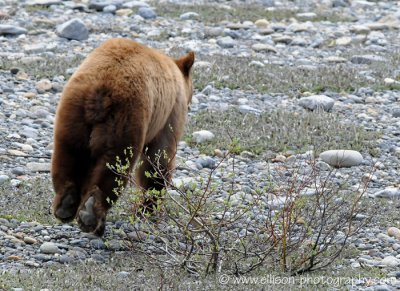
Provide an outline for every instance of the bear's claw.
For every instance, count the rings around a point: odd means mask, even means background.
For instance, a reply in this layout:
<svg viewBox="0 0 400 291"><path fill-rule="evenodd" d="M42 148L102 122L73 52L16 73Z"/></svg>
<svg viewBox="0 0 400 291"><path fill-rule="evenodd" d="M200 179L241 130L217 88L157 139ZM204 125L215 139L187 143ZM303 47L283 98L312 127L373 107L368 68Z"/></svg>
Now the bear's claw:
<svg viewBox="0 0 400 291"><path fill-rule="evenodd" d="M85 224L87 226L96 226L97 223L95 214L94 214L93 210L94 202L94 198L91 196L86 202L84 208L80 210L79 214L78 214L80 219L84 225Z"/></svg>
<svg viewBox="0 0 400 291"><path fill-rule="evenodd" d="M54 215L61 221L64 223L69 222L73 220L76 214L79 204L78 198L77 198L75 194L76 193L70 192L74 190L70 190L64 197L59 205L55 207Z"/></svg>
<svg viewBox="0 0 400 291"><path fill-rule="evenodd" d="M101 237L104 233L105 227L105 212L100 209L98 202L94 196L90 196L78 212L77 219L78 224L82 231L87 232L91 232Z"/></svg>

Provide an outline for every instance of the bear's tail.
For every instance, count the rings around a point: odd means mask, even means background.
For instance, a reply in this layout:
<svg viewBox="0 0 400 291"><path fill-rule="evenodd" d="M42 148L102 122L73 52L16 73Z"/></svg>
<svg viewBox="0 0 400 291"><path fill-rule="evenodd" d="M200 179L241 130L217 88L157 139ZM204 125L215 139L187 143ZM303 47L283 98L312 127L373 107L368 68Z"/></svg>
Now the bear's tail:
<svg viewBox="0 0 400 291"><path fill-rule="evenodd" d="M113 108L114 107L112 95L112 91L110 87L106 85L96 85L98 86L92 84L84 94L85 94L84 99L85 97L84 104L84 113L85 121L89 123L89 124L93 124L100 123L106 120Z"/></svg>

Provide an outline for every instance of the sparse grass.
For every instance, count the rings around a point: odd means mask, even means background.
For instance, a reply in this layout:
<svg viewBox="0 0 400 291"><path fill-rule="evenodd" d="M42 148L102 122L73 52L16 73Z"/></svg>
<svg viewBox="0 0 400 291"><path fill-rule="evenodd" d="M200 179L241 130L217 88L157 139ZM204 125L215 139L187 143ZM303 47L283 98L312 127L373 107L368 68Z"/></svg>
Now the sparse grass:
<svg viewBox="0 0 400 291"><path fill-rule="evenodd" d="M56 24L51 21L47 20L46 17L41 18L35 19L35 21L33 23L26 26L24 27L30 31L45 30L51 30L55 29L56 25Z"/></svg>
<svg viewBox="0 0 400 291"><path fill-rule="evenodd" d="M395 227L400 228L400 221L397 214L400 207L400 199L396 198L392 199L382 198L375 198L370 201L369 206L369 211L372 213L384 213L387 215L377 215L372 218L372 223L376 224L383 228Z"/></svg>
<svg viewBox="0 0 400 291"><path fill-rule="evenodd" d="M207 24L216 24L222 21L240 22L245 21L255 21L264 18L271 21L287 21L291 18L295 18L297 13L304 12L296 9L275 9L271 10L259 5L250 4L242 5L211 5L207 4L197 5L185 5L170 3L152 3L156 7L159 15L166 18L179 18L180 15L186 12L195 12L199 14L199 20ZM349 21L350 19L342 14L335 12L320 12L312 21L329 21L334 22L345 21Z"/></svg>
<svg viewBox="0 0 400 291"><path fill-rule="evenodd" d="M119 37L122 35L121 34L129 32L129 30L125 27L121 27L121 26L114 18L110 18L106 21L102 20L104 21L94 24L89 24L88 26L88 30L92 33L105 33L110 34L110 37ZM118 35L113 35L115 33Z"/></svg>
<svg viewBox="0 0 400 291"><path fill-rule="evenodd" d="M134 249L139 247L135 242L130 251L112 253L105 263L97 263L92 261L78 262L68 265L56 264L52 266L35 269L31 268L18 271L10 270L0 272L0 290L9 290L16 288L22 288L26 290L38 290L42 289L59 290L127 290L188 290L243 290L258 290L262 288L266 290L320 290L324 288L338 288L334 290L345 290L358 279L369 278L378 280L386 277L385 271L378 268L368 267L353 269L348 266L348 259L356 257L360 254L359 250L351 247L343 251L335 264L324 270L311 273L304 276L291 277L286 273L279 272L272 266L256 270L245 277L255 280L263 280L267 283L235 283L235 277L230 275L228 284L220 284L219 279L221 274L212 275L205 277L192 276L180 268L166 269L155 268L153 264L149 264L147 256ZM54 224L53 218L47 214L52 197L51 184L47 176L25 182L19 188L14 188L7 184L0 186L0 211L6 219L15 218L15 213L22 217L24 221L35 221ZM389 203L381 207L382 203L375 200L365 199L367 209L373 209L367 205L373 204L375 213L374 224L383 221L389 217L394 217L397 210L395 203ZM286 279L286 284L279 284L280 281L273 281ZM301 279L303 284L298 286ZM119 272L127 272L125 275ZM369 284L365 281L365 287Z"/></svg>
<svg viewBox="0 0 400 291"><path fill-rule="evenodd" d="M50 7L47 5L28 5L26 6L25 7L25 11L28 13L33 13L43 11L50 11Z"/></svg>
<svg viewBox="0 0 400 291"><path fill-rule="evenodd" d="M22 182L18 187L13 187L10 183L6 182L0 185L0 218L11 219L15 219L19 221L35 221L44 224L56 224L61 223L54 218L51 208L54 192L50 176L46 175L42 175ZM110 211L108 218L109 221L128 220L128 216L123 214L130 211L131 206L127 198L122 197L118 203Z"/></svg>
<svg viewBox="0 0 400 291"><path fill-rule="evenodd" d="M251 114L243 114L236 110L229 110L224 112L208 111L203 111L192 117L187 125L186 138L190 143L190 134L195 131L203 129L209 130L215 134L215 139L209 143L196 145L204 152L211 153L217 148L227 149L232 142L231 138L235 140L238 151L246 150L256 154L261 154L269 150L276 152L284 152L289 150L301 153L309 150L312 145L317 154L322 151L332 149L343 148L361 151L372 151L375 147L375 141L379 138L379 133L367 131L361 127L344 122L338 115L324 112L298 112L276 111L264 113L259 116Z"/></svg>
<svg viewBox="0 0 400 291"><path fill-rule="evenodd" d="M25 62L18 60L3 59L0 65L0 70L9 70L16 67L24 71L29 75L38 79L45 78L53 78L51 77L62 75L67 78L71 75L67 73L67 69L74 68L80 65L84 58L82 55L77 55L68 58L66 57L57 57L51 58L47 57L43 59L33 60L34 61Z"/></svg>
<svg viewBox="0 0 400 291"><path fill-rule="evenodd" d="M17 188L8 183L0 184L0 218L15 219L19 221L36 221L43 224L53 224L57 222L51 213L52 192L53 193L51 181L46 177L40 177L22 182Z"/></svg>
<svg viewBox="0 0 400 291"><path fill-rule="evenodd" d="M218 23L222 21L231 21L235 22L248 20L255 21L261 18L265 18L269 20L274 20L278 21L291 18L295 16L296 12L295 10L281 9L274 11L269 11L265 9L265 7L255 5L237 6L207 5L183 5L170 3L166 4L157 3L155 6L159 15L168 18L179 18L180 15L186 12L195 12L199 14L199 20L207 24Z"/></svg>
<svg viewBox="0 0 400 291"><path fill-rule="evenodd" d="M305 69L294 66L267 64L263 67L257 66L250 66L251 62L258 59L230 56L215 55L213 56L198 56L199 60L210 62L211 66L207 68L196 69L193 76L195 88L202 90L206 85L211 84L217 88L221 88L226 87L232 89L237 89L261 92L267 92L282 93L294 95L307 91L317 93L326 91L341 92L353 92L358 89L364 87L371 87L377 90L395 90L399 88L398 84L388 85L384 83L384 79L388 77L396 78L395 73L398 68L400 61L399 53L396 52L388 57L388 63L375 63L360 66L345 64L320 65L313 70ZM375 79L371 80L359 74L361 70L372 70Z"/></svg>
<svg viewBox="0 0 400 291"><path fill-rule="evenodd" d="M385 274L378 268L351 269L347 268L339 270L330 269L295 278L283 273L278 273L268 269L260 270L246 277L257 279L261 282L264 280L264 284L260 283L234 283L235 277L230 277L228 284L220 284L218 275L205 278L189 276L181 270L170 270L162 271L147 264L146 258L141 256L115 253L107 263L101 264L90 262L74 264L66 266L58 265L50 267L13 272L3 272L0 276L0 290L12 290L12 288L21 288L25 290L38 290L42 289L57 290L164 290L258 290L280 290L284 291L297 290L321 290L321 288L338 288L334 290L348 290L347 284L355 283L357 279L368 278L378 280L384 278ZM118 275L122 271L130 273L125 276ZM286 284L279 284L280 280L286 280ZM290 277L295 284L290 284ZM364 287L368 286L366 280ZM303 280L301 286L299 280ZM323 282L331 282L329 284Z"/></svg>

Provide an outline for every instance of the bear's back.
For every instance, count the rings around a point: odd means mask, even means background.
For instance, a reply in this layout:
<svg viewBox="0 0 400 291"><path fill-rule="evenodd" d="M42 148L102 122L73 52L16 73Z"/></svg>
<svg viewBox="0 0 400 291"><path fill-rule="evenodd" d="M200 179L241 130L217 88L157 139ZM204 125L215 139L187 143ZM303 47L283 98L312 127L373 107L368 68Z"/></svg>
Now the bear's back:
<svg viewBox="0 0 400 291"><path fill-rule="evenodd" d="M127 39L117 38L106 41L93 51L89 55L73 75L65 88L61 102L71 102L77 104L85 104L85 112L93 112L92 116L96 116L99 121L109 111L102 109L105 103L114 104L108 107L119 108L128 107L132 108L132 112L146 112L148 119L149 138L153 137L165 124L174 104L180 103L182 108L187 106L185 83L183 75L174 60L156 50ZM89 92L110 92L110 94L93 94ZM74 92L88 92L88 94L78 94ZM153 114L161 110L164 114ZM110 100L105 100L105 95Z"/></svg>
<svg viewBox="0 0 400 291"><path fill-rule="evenodd" d="M129 82L142 80L145 81L154 81L158 82L163 79L165 80L178 79L182 78L181 73L172 59L158 51L128 39L118 38L108 40L90 54L81 65L71 79L80 78L84 75L92 76L97 80L128 80Z"/></svg>

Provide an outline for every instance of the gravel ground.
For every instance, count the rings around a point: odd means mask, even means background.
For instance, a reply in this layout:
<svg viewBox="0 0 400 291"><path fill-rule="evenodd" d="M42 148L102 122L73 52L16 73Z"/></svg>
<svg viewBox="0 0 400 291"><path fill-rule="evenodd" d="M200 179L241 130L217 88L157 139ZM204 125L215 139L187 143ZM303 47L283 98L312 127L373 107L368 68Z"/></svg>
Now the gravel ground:
<svg viewBox="0 0 400 291"><path fill-rule="evenodd" d="M230 110L258 117L274 112L290 112L295 117L318 108L323 119L335 114L341 121L378 134L370 147L364 144L347 158L350 167L336 169L333 181L338 184L347 183L355 190L363 179L371 180L364 199L372 206L359 215L376 217L349 243L359 251L346 260L343 266L362 275L368 267L380 269L380 278L367 284L361 279L346 290L400 290L400 233L399 229L400 186L400 56L399 52L400 6L397 1L326 0L282 1L267 0L253 1L136 1L118 0L88 1L35 0L25 1L0 0L0 188L0 274L14 273L18 270L29 271L54 267L61 268L78 262L107 264L116 253L129 253L132 247L134 227L128 221L127 214L113 212L104 239L80 232L76 224L60 225L50 214L52 191L49 175L54 115L65 82L86 55L103 41L112 37L127 37L175 55L188 50L195 50L197 58L194 75L195 89L186 139L180 143L177 155L180 165L175 174L175 183L187 183L207 176L211 168L220 162L224 146L212 144L215 153L205 152L191 138L193 131L208 130L218 137L225 129L207 126L207 121L197 124L193 121L205 111L217 116ZM333 169L330 157L318 154L324 150L355 150L350 142L341 147L317 148L311 146L285 150L263 146L257 155L245 151L237 157L237 190L248 194L264 176L277 173L282 165L291 168L309 165L308 151L314 149L316 162L328 172ZM327 127L322 129L333 140L348 130ZM257 143L268 143L266 132ZM232 159L222 161L222 168L231 165ZM123 270L118 273L122 278L130 273ZM16 283L10 287L24 288ZM280 132L277 137L283 139L284 133ZM374 174L368 174L375 164Z"/></svg>

